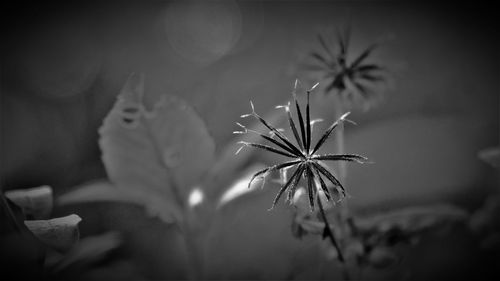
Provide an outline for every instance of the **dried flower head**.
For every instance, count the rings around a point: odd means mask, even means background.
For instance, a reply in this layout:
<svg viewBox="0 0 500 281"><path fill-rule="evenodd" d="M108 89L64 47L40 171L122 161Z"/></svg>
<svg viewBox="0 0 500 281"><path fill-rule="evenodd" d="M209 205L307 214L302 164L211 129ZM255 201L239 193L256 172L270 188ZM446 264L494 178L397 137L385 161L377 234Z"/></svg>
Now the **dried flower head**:
<svg viewBox="0 0 500 281"><path fill-rule="evenodd" d="M314 211L314 202L317 195L318 187L322 190L329 201L332 200L332 195L326 183L329 182L336 188L340 190L343 199L346 194L344 187L338 179L326 168L327 166L323 161L351 161L360 163L364 163L368 159L360 155L352 154L317 154L318 151L330 136L340 122L348 121L353 122L345 118L349 115L349 112L343 115L328 128L317 142L313 145L311 140L312 132L312 123L314 123L310 118L310 109L309 98L311 91L319 85L317 84L307 91L307 104L305 110L305 121L295 93L297 85L296 80L293 96L298 117L300 132L300 136L290 109L290 103L284 106L276 107L285 109L288 116L289 125L295 139L296 145L282 132L271 125L256 113L252 102L250 102L252 112L241 116L242 118L249 117L254 117L259 121L268 129L271 136L252 130L248 129L243 125L236 123L244 130L233 132L237 134L256 133L272 145L247 142L241 141L242 146L237 153L244 147L249 146L258 148L283 156L290 158L291 160L265 168L255 173L248 184L250 186L255 179L259 178L263 179L272 172L296 167L295 170L279 191L274 200L271 209L274 207L284 192L288 190L287 201L291 202L294 193L299 182L302 177L307 181L307 190L311 211ZM317 204L322 204L319 200Z"/></svg>
<svg viewBox="0 0 500 281"><path fill-rule="evenodd" d="M350 33L349 29L345 29L343 33L338 30L336 38L328 37L321 34L317 34L317 40L320 47L310 53L310 60L303 64L303 69L314 74L318 74L321 80L326 80L325 93L329 93L335 91L344 98L346 102L357 102L364 103L365 106L369 106L369 102L376 97L377 92L376 88L379 84L387 82L386 69L379 64L366 62L369 57L378 46L376 42L365 49L356 57L352 59L349 51L350 37Z"/></svg>

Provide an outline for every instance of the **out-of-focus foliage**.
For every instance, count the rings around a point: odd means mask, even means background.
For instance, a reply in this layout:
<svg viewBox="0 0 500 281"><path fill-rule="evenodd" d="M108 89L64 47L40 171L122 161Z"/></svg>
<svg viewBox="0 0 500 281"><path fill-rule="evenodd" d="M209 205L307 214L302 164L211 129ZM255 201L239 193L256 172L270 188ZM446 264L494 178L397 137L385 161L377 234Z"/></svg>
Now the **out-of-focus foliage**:
<svg viewBox="0 0 500 281"><path fill-rule="evenodd" d="M31 232L46 245L60 252L67 252L78 242L80 234L79 235L78 224L82 219L77 215L73 214L68 216L46 220L27 220L23 222Z"/></svg>
<svg viewBox="0 0 500 281"><path fill-rule="evenodd" d="M389 211L376 213L372 215L354 216L345 221L341 220L334 213L330 212L331 227L338 238L340 247L348 262L363 266L367 265L382 268L393 264L400 258L395 248L401 244L415 244L424 234L432 232L440 232L458 224L465 224L469 216L464 210L458 207L446 204L408 207ZM304 211L304 203L307 199L303 192L297 196L295 217L293 221L294 234L300 239L308 234L325 236L325 223L320 217ZM333 258L338 256L337 249L330 247L328 255Z"/></svg>
<svg viewBox="0 0 500 281"><path fill-rule="evenodd" d="M5 274L12 278L22 278L26 277L33 278L62 278L65 269L72 268L72 274L83 271L93 264L102 260L112 250L118 247L121 242L117 233L109 233L98 236L88 237L80 240L80 234L78 225L82 219L76 214L45 220L35 220L31 219L50 215L53 206L52 189L49 185L22 190L13 190L2 194L2 219L12 224L14 228L1 233L12 241L12 245L2 245L2 256L6 259L4 264L12 267ZM21 265L26 267L29 272L28 276L21 272ZM31 250L33 254L25 256L27 250ZM24 218L24 225L19 224Z"/></svg>
<svg viewBox="0 0 500 281"><path fill-rule="evenodd" d="M150 214L159 216L165 223L183 219L182 212L190 190L198 183L214 161L215 145L204 124L192 108L182 101L171 96L162 96L161 100L155 103L151 111L144 103L144 76L132 74L125 84L113 108L105 119L99 131L101 137L99 142L102 152L102 157L109 179L114 186L104 185L97 187L90 184L86 190L76 190L77 194L66 194L73 201L126 201L140 204L146 208Z"/></svg>
<svg viewBox="0 0 500 281"><path fill-rule="evenodd" d="M498 217L500 213L500 190L497 189L488 197L480 208L474 212L469 222L470 229L477 235L480 237L480 245L482 249L490 251L500 251L500 220ZM498 146L482 150L478 153L479 158L488 163L496 170L500 172L500 149Z"/></svg>
<svg viewBox="0 0 500 281"><path fill-rule="evenodd" d="M4 195L21 208L23 213L27 216L36 219L47 219L52 211L53 206L53 202L52 189L48 186L42 186L29 189L17 190L6 191Z"/></svg>

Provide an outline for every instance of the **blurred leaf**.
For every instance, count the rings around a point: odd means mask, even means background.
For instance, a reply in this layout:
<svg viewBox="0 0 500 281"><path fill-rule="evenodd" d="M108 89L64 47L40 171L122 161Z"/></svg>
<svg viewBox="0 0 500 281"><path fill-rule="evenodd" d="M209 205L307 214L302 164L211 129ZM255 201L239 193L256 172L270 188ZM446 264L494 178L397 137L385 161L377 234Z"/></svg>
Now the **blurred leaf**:
<svg viewBox="0 0 500 281"><path fill-rule="evenodd" d="M154 106L150 112L142 102L144 91L144 80L143 76L132 75L125 84L113 108L104 121L103 125L99 131L101 137L99 142L102 152L102 158L109 178L118 188L139 200L167 223L180 218L180 209L190 191L199 181L209 167L213 164L215 145L202 120L186 103L174 97L163 96Z"/></svg>
<svg viewBox="0 0 500 281"><path fill-rule="evenodd" d="M37 187L28 189L21 189L6 191L4 195L21 208L24 214L29 217L33 217L35 219L47 219L50 215L53 205L53 198L52 191L51 187L47 186L41 186Z"/></svg>
<svg viewBox="0 0 500 281"><path fill-rule="evenodd" d="M371 216L356 219L355 224L358 230L365 236L369 243L377 245L382 245L386 244L391 245L401 242L406 242L414 236L428 230L436 230L452 223L465 222L469 215L464 210L454 206L445 204L437 204L439 205L409 207Z"/></svg>
<svg viewBox="0 0 500 281"><path fill-rule="evenodd" d="M306 236L299 240L292 234L291 227L292 212L293 208L287 204L279 204L271 211L267 211L280 185L271 181L266 184L266 188L242 195L221 206L215 217L209 232L206 236L206 279L221 279L232 280L237 279L256 280L261 279L266 280L273 279L277 280L290 279L302 273L319 274L320 244L321 240L316 236ZM318 279L319 275L303 277L309 279Z"/></svg>
<svg viewBox="0 0 500 281"><path fill-rule="evenodd" d="M74 188L73 190L62 195L57 198L56 201L58 205L75 204L81 203L98 202L102 202L109 201L116 202L131 203L142 204L141 200L126 193L121 189L106 181L96 182L87 184Z"/></svg>
<svg viewBox="0 0 500 281"><path fill-rule="evenodd" d="M210 176L206 182L206 184L210 191L211 196L218 198L226 191L228 186L234 181L235 174L240 173L242 169L256 154L256 150L244 149L239 152L237 157L235 157L235 152L242 146L237 142L241 141L254 142L260 141L261 137L256 134L247 134L245 135L239 135L225 147L224 146L218 154L216 162L212 166L210 170ZM286 119L286 114L282 111L272 111L264 117L267 122L274 125L283 123ZM259 131L265 130L265 127L258 121L252 121L252 125L246 127L250 130Z"/></svg>
<svg viewBox="0 0 500 281"><path fill-rule="evenodd" d="M394 251L389 248L385 247L377 247L371 251L368 256L368 260L370 264L376 268L382 269L392 265L397 262L398 258L398 257Z"/></svg>
<svg viewBox="0 0 500 281"><path fill-rule="evenodd" d="M79 233L78 224L82 219L77 215L73 214L68 216L46 220L28 220L23 222L31 232L46 245L62 253L67 252L79 239Z"/></svg>
<svg viewBox="0 0 500 281"><path fill-rule="evenodd" d="M480 239L480 245L482 249L489 250L496 250L500 249L500 220L498 219L498 215L500 212L500 196L497 195L487 198L485 202L479 209L474 212L469 221L469 227L475 234L479 235Z"/></svg>
<svg viewBox="0 0 500 281"><path fill-rule="evenodd" d="M496 146L498 147L492 147L485 149L481 150L478 154L479 158L488 163L492 166L497 169L500 169L500 147Z"/></svg>
<svg viewBox="0 0 500 281"><path fill-rule="evenodd" d="M469 226L472 231L479 233L489 232L490 231L496 229L500 232L500 220L498 220L498 215L500 212L500 196L497 195L487 198L483 205L479 209L474 212L470 218L469 222Z"/></svg>
<svg viewBox="0 0 500 281"><path fill-rule="evenodd" d="M54 267L54 272L61 271L69 267L76 266L80 268L103 259L110 251L120 246L121 240L119 233L115 232L109 232L104 234L88 237L83 239L64 256Z"/></svg>

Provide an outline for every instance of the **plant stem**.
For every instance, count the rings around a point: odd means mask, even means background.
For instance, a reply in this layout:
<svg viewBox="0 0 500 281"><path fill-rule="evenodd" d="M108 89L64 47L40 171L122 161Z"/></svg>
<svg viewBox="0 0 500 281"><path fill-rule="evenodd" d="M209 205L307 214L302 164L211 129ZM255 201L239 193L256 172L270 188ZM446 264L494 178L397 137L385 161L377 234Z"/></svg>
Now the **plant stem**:
<svg viewBox="0 0 500 281"><path fill-rule="evenodd" d="M185 212L186 216L184 222L180 223L181 232L183 235L185 245L188 257L188 262L189 266L188 277L191 280L198 280L203 279L203 260L202 262L203 256L200 249L199 240L199 227L196 227L195 223L197 221L194 213L190 212L192 210L188 210Z"/></svg>
<svg viewBox="0 0 500 281"><path fill-rule="evenodd" d="M321 216L325 224L325 228L324 235L325 236L329 237L338 254L338 258L340 262L345 263L345 259L344 258L342 252L336 239L334 235L329 222L326 216L323 205L319 196L318 195L317 200L320 211Z"/></svg>
<svg viewBox="0 0 500 281"><path fill-rule="evenodd" d="M336 129L335 135L336 153L339 154L345 154L345 148L344 125L341 121ZM340 96L340 92L338 90L332 93L334 99L334 109L335 119L339 118L345 113L342 100ZM346 163L343 161L338 161L337 164L338 177L341 182L345 182L347 174ZM340 205L340 215L341 221L345 222L349 220L350 218L347 201L344 199Z"/></svg>

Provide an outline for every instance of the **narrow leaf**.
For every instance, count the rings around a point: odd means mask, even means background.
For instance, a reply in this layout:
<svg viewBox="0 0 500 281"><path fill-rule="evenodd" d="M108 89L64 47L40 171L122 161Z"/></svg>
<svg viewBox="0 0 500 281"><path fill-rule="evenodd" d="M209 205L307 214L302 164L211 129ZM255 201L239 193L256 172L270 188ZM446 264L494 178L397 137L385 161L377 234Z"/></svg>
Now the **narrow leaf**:
<svg viewBox="0 0 500 281"><path fill-rule="evenodd" d="M295 170L295 172L294 173L287 182L279 191L273 202L271 209L273 209L281 196L284 192L289 186L292 188L297 185L297 184L299 181L301 176L305 169L305 166L301 165Z"/></svg>
<svg viewBox="0 0 500 281"><path fill-rule="evenodd" d="M328 138L334 129L338 126L339 122L341 122L345 121L345 118L351 113L349 112L348 112L343 115L328 128L320 139L315 146L311 154L314 154L323 144Z"/></svg>
<svg viewBox="0 0 500 281"><path fill-rule="evenodd" d="M352 68L355 68L367 58L370 54L378 45L379 44L373 44L370 46L364 51L355 59L351 65Z"/></svg>
<svg viewBox="0 0 500 281"><path fill-rule="evenodd" d="M284 135L277 129L264 120L263 118L254 111L253 104L252 105L252 111L251 115L255 117L258 120L272 132L281 140L291 149L295 151L298 155L299 155L303 154L288 140L288 138Z"/></svg>
<svg viewBox="0 0 500 281"><path fill-rule="evenodd" d="M328 201L332 200L331 199L331 195L329 190L321 176L319 172L315 167L314 169L312 169L318 179L320 183L320 185Z"/></svg>
<svg viewBox="0 0 500 281"><path fill-rule="evenodd" d="M315 193L314 180L314 175L309 166L306 166L306 171L305 169L308 187L308 194L311 211L314 211L314 199L316 192Z"/></svg>
<svg viewBox="0 0 500 281"><path fill-rule="evenodd" d="M306 153L309 153L311 137L311 130L310 107L310 91L307 91L307 96L306 115L306 140L305 149Z"/></svg>
<svg viewBox="0 0 500 281"><path fill-rule="evenodd" d="M261 175L264 174L274 171L282 169L287 167L292 166L301 162L300 160L296 160L294 161L287 162L280 164L276 165L269 167L268 167L257 172L253 175L248 184L248 188L250 188L251 185L254 180Z"/></svg>
<svg viewBox="0 0 500 281"><path fill-rule="evenodd" d="M290 127L292 131L296 141L302 151L304 149L294 121L292 117L289 106L288 104L285 108L288 118Z"/></svg>
<svg viewBox="0 0 500 281"><path fill-rule="evenodd" d="M325 176L334 186L339 186L341 189L345 197L345 190L341 183L337 180L338 179L334 176L326 169L319 164L313 162L313 165L317 168L319 172Z"/></svg>
<svg viewBox="0 0 500 281"><path fill-rule="evenodd" d="M364 162L365 164L368 159L365 157L360 155L354 154L324 154L326 155L322 155L314 156L313 159L322 160L341 161L350 161L359 163L363 164Z"/></svg>
<svg viewBox="0 0 500 281"><path fill-rule="evenodd" d="M306 138L304 121L302 115L299 104L296 98L295 99L295 103L298 117L301 133L302 138L302 142L304 149L306 146Z"/></svg>
<svg viewBox="0 0 500 281"><path fill-rule="evenodd" d="M242 141L240 141L241 144L258 148L272 152L278 154L289 157L293 158L297 157L294 155L280 150L267 145L260 144L256 143L250 143Z"/></svg>

